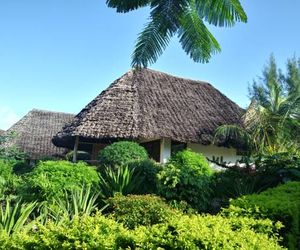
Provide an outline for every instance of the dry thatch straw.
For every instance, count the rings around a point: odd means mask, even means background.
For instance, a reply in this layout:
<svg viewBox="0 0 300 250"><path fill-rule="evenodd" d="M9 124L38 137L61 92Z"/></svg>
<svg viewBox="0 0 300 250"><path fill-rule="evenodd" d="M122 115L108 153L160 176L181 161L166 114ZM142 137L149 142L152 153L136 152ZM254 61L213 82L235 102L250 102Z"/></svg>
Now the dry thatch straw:
<svg viewBox="0 0 300 250"><path fill-rule="evenodd" d="M220 125L229 124L239 124L241 116L243 110L209 83L176 77L168 74L148 69L142 69L138 70L131 70L115 81L105 90L93 100L68 124L53 138L54 145L72 148L74 144L74 140L75 136L79 136L81 141L88 141L93 142L101 140L128 139L136 140L147 139L169 138L177 141L207 144L211 143L215 129Z"/></svg>
<svg viewBox="0 0 300 250"><path fill-rule="evenodd" d="M66 151L66 149L56 147L51 140L54 135L68 122L70 122L74 115L65 113L48 111L33 109L4 133L6 134L15 133L14 138L8 141L5 145L7 147L11 146L15 146L21 151L25 153L29 156L29 159L39 159L51 157L61 157Z"/></svg>

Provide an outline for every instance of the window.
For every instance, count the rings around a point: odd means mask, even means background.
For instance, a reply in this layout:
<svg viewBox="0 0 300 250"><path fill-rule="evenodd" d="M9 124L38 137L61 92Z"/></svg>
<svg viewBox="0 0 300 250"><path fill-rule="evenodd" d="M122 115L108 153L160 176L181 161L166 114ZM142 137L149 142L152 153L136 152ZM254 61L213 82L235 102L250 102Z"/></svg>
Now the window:
<svg viewBox="0 0 300 250"><path fill-rule="evenodd" d="M185 150L187 148L187 144L182 142L177 141L173 141L172 139L171 144L171 157L174 153L175 154L180 151Z"/></svg>

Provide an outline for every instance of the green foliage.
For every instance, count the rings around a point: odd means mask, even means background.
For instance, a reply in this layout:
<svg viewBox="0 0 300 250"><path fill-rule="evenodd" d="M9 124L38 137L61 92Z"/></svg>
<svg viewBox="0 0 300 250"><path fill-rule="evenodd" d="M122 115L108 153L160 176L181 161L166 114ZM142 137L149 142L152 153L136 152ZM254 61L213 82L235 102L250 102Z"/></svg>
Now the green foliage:
<svg viewBox="0 0 300 250"><path fill-rule="evenodd" d="M20 183L20 178L17 176L13 174L13 167L16 163L16 161L2 160L0 158L0 200L4 198L4 196L9 195L14 195L16 194L16 190Z"/></svg>
<svg viewBox="0 0 300 250"><path fill-rule="evenodd" d="M36 203L23 204L19 201L13 204L9 199L6 199L5 203L1 204L0 211L0 230L4 231L5 233L9 235L19 231L23 228L26 222L28 222L30 216L36 206Z"/></svg>
<svg viewBox="0 0 300 250"><path fill-rule="evenodd" d="M300 148L300 59L293 58L288 60L286 74L283 74L281 70L277 68L275 60L273 56L271 56L267 66L263 70L262 77L255 81L249 91L252 102L243 118L244 122L242 127L228 125L224 125L216 130L216 138L235 139L244 141L248 147L248 150L254 154L286 152L299 152Z"/></svg>
<svg viewBox="0 0 300 250"><path fill-rule="evenodd" d="M112 218L121 223L129 229L133 229L141 225L145 226L149 226L160 223L163 223L169 219L176 214L175 210L170 208L164 201L163 199L157 196L151 195L127 195L129 196L116 195L116 196L108 200L109 207L112 212Z"/></svg>
<svg viewBox="0 0 300 250"><path fill-rule="evenodd" d="M274 227L273 223L270 221L258 221L246 218L234 219L227 219L220 216L185 216L175 217L167 223L155 225L149 229L143 228L136 229L135 244L136 247L142 249L205 249L277 249L282 249L278 244L276 234L273 233Z"/></svg>
<svg viewBox="0 0 300 250"><path fill-rule="evenodd" d="M32 166L28 164L23 161L19 161L14 164L13 165L13 173L17 175L23 175L32 171L34 167L35 166Z"/></svg>
<svg viewBox="0 0 300 250"><path fill-rule="evenodd" d="M267 179L269 186L275 186L279 184L279 183L283 183L289 181L300 181L300 155L292 154L288 152L281 153L269 154L260 155L255 161L257 168L258 175L262 176L262 179Z"/></svg>
<svg viewBox="0 0 300 250"><path fill-rule="evenodd" d="M160 170L161 170L162 166L154 161L149 159L141 161L139 161L129 164L130 169L134 168L135 172L142 183L142 185L140 185L139 192L141 194L157 193L157 175Z"/></svg>
<svg viewBox="0 0 300 250"><path fill-rule="evenodd" d="M279 246L276 232L280 228L280 224L275 224L268 220L256 220L249 218L224 218L220 216L191 216L181 215L175 216L164 223L156 224L149 227L138 227L133 230L129 230L111 219L110 219L97 214L93 216L88 216L76 217L72 220L58 225L50 221L45 225L37 224L36 230L27 230L14 235L10 239L3 237L0 238L0 249L104 249L168 249L184 249L188 250L207 249L266 249L271 250L284 249Z"/></svg>
<svg viewBox="0 0 300 250"><path fill-rule="evenodd" d="M99 174L99 185L101 194L105 197L113 197L115 193L120 193L124 195L130 194L139 193L140 187L142 183L142 180L136 172L134 168L130 168L127 166L120 166L115 170L109 167L105 167Z"/></svg>
<svg viewBox="0 0 300 250"><path fill-rule="evenodd" d="M71 190L70 192L66 191L64 197L60 198L54 198L51 204L46 203L42 209L42 212L44 219L51 219L58 223L64 223L65 220L71 220L75 217L86 215L90 215L97 210L97 200L99 196L96 192L92 191L90 186L86 187L83 187L79 190Z"/></svg>
<svg viewBox="0 0 300 250"><path fill-rule="evenodd" d="M279 232L284 238L284 244L290 248L288 249L296 249L297 242L297 238L300 232L299 228L300 222L300 182L288 182L288 183L275 188L269 189L259 194L255 194L249 195L230 201L230 205L228 209L224 209L223 213L229 216L244 216L258 218L268 218L275 222L278 221L283 222L284 228Z"/></svg>
<svg viewBox="0 0 300 250"><path fill-rule="evenodd" d="M70 191L73 190L80 190L83 186L87 187L88 186L97 187L99 180L98 175L96 170L86 165L85 163L81 162L75 164L67 161L48 161L44 162L39 162L32 172L27 175L23 184L20 189L20 192L26 200L34 200L36 199L41 201L46 200L50 200L54 197L64 197L64 190Z"/></svg>
<svg viewBox="0 0 300 250"><path fill-rule="evenodd" d="M170 40L173 36L178 35L183 50L196 62L208 62L212 54L220 51L220 46L216 40L206 27L205 22L215 26L232 26L237 22L247 22L247 17L239 1L235 0L197 1L184 0L178 1L134 0L130 1L122 0L107 0L107 5L115 9L119 12L125 13L146 6L150 6L151 10L149 20L144 29L139 35L137 40L132 58L132 65L139 67L147 67L149 63L154 63L163 52L167 46Z"/></svg>
<svg viewBox="0 0 300 250"><path fill-rule="evenodd" d="M50 221L45 225L37 224L37 230L31 231L26 231L14 237L4 245L0 246L0 249L11 249L10 246L14 245L18 249L60 249L64 250L71 249L99 249L103 250L108 249L119 249L119 238L125 237L127 232L121 225L110 219L105 218L99 214L94 215L96 216L89 216L85 215L80 217L76 217L71 221L65 221L64 223L58 224Z"/></svg>
<svg viewBox="0 0 300 250"><path fill-rule="evenodd" d="M0 136L0 159L11 160L23 160L27 158L27 154L23 152L20 151L18 147L15 146L13 142L17 137L18 135L14 132L10 132Z"/></svg>
<svg viewBox="0 0 300 250"><path fill-rule="evenodd" d="M177 153L176 155L172 156L169 162L162 169L158 174L159 193L168 200L183 200L193 207L201 211L207 210L212 192L210 186L211 176L213 172L211 168L203 155L198 154L189 150L185 150Z"/></svg>
<svg viewBox="0 0 300 250"><path fill-rule="evenodd" d="M148 155L146 150L141 146L138 143L126 141L119 141L121 142L116 142L106 147L102 150L100 151L99 155L100 171L103 166L108 166L116 168L116 167L120 166L124 166L135 161L140 161L148 159Z"/></svg>
<svg viewBox="0 0 300 250"><path fill-rule="evenodd" d="M214 196L220 198L228 199L229 198L235 198L244 195L250 194L261 191L259 183L260 179L256 174L250 174L239 169L232 168L227 170L214 173L214 176L212 184L212 188L214 191Z"/></svg>

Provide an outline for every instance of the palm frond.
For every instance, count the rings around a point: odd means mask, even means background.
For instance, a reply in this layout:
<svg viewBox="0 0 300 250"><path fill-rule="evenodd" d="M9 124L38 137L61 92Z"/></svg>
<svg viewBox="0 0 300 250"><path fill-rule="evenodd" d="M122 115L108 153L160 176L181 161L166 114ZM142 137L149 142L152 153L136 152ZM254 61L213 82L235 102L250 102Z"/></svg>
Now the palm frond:
<svg viewBox="0 0 300 250"><path fill-rule="evenodd" d="M139 8L144 7L150 4L151 2L151 0L129 0L131 1L125 0L106 0L107 7L116 8L116 11L121 13L125 13Z"/></svg>
<svg viewBox="0 0 300 250"><path fill-rule="evenodd" d="M196 62L208 62L212 55L221 51L220 47L217 41L209 31L198 14L196 10L195 6L191 5L185 11L183 15L180 20L180 25L179 34L180 42L184 51Z"/></svg>
<svg viewBox="0 0 300 250"><path fill-rule="evenodd" d="M169 0L165 1L153 1L151 5L150 21L145 27L143 31L139 34L132 57L132 66L137 67L147 67L149 63L155 63L160 55L161 55L167 46L169 42L171 37L175 34L179 27L179 20L184 8L188 4L187 0L180 1L174 0Z"/></svg>
<svg viewBox="0 0 300 250"><path fill-rule="evenodd" d="M251 138L249 134L245 129L240 127L241 126L233 125L224 125L220 126L216 129L213 142L215 143L217 140L226 141L234 140L237 141L242 141L249 149L251 146Z"/></svg>
<svg viewBox="0 0 300 250"><path fill-rule="evenodd" d="M247 22L247 16L242 6L241 5L239 0L205 0L207 1L199 0L195 0L198 13L200 17L201 17L210 24L217 26L233 26L237 22Z"/></svg>

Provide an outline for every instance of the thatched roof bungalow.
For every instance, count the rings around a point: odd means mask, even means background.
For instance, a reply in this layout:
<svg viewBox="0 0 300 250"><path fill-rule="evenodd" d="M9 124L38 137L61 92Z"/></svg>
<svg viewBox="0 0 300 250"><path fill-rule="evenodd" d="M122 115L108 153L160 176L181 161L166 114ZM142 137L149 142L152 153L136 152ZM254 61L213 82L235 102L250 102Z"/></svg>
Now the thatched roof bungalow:
<svg viewBox="0 0 300 250"><path fill-rule="evenodd" d="M181 148L188 147L193 150L200 151L208 156L217 155L222 155L231 159L236 156L236 151L231 148L211 146L214 132L217 127L224 124L239 124L242 111L240 107L216 89L210 83L176 77L168 74L148 69L131 70L115 81L84 108L53 138L53 143L57 146L90 151L95 159L99 151L109 143L118 140L134 140L143 144L149 152L150 156L160 162L164 162L169 158L171 153Z"/></svg>
<svg viewBox="0 0 300 250"><path fill-rule="evenodd" d="M66 152L66 148L57 147L53 144L51 140L55 134L57 134L67 122L70 122L74 115L65 113L33 109L6 131L5 134L15 133L15 135L12 139L7 142L5 146L15 146L22 152L26 153L29 160L36 160L46 158L59 158L63 156Z"/></svg>

